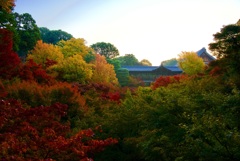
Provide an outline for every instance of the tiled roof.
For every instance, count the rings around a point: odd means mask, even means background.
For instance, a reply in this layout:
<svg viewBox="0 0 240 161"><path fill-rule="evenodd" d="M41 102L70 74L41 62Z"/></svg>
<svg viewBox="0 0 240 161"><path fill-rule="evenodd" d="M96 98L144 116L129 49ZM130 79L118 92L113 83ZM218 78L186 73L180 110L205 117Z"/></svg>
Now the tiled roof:
<svg viewBox="0 0 240 161"><path fill-rule="evenodd" d="M206 48L204 46L203 48L197 51L196 53L197 53L199 57L203 54L205 53L206 54L213 60L215 60L215 58L207 52Z"/></svg>
<svg viewBox="0 0 240 161"><path fill-rule="evenodd" d="M130 71L140 71L138 72L145 71L152 71L160 67L158 66L122 66L122 68L124 68Z"/></svg>
<svg viewBox="0 0 240 161"><path fill-rule="evenodd" d="M171 71L176 72L182 72L182 70L177 66L163 66L166 68Z"/></svg>
<svg viewBox="0 0 240 161"><path fill-rule="evenodd" d="M156 70L162 66L122 66L122 68L124 68L131 72L148 72ZM178 66L164 66L165 68L171 71L176 72L180 72L183 71L179 68L178 67Z"/></svg>

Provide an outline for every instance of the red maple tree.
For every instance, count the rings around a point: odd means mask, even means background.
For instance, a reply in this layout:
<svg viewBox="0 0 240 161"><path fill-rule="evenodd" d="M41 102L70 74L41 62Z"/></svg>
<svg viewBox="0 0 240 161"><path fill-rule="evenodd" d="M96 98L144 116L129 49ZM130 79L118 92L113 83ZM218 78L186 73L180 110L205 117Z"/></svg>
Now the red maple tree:
<svg viewBox="0 0 240 161"><path fill-rule="evenodd" d="M61 118L66 115L67 105L57 103L51 106L44 106L29 108L23 107L18 101L11 99L13 100L1 100L0 103L0 160L17 160L21 161L26 160L92 160L91 157L97 152L103 150L106 146L117 143L116 139L109 138L102 140L95 139L94 133L92 129L83 130L74 135L71 136L71 130L68 122L62 122Z"/></svg>
<svg viewBox="0 0 240 161"><path fill-rule="evenodd" d="M19 56L13 51L13 47L12 32L7 30L8 29L0 29L0 78L6 79L10 79L15 76L18 72L19 66L21 61L20 60Z"/></svg>

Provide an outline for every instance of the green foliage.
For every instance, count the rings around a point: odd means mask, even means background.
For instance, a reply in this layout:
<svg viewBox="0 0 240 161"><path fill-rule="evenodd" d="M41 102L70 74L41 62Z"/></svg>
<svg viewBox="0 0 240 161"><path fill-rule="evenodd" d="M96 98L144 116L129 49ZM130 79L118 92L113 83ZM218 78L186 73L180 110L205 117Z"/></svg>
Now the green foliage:
<svg viewBox="0 0 240 161"><path fill-rule="evenodd" d="M109 59L106 59L108 63L113 65L114 67L115 73L119 68L120 70L121 66L120 62L117 58L111 59L107 58Z"/></svg>
<svg viewBox="0 0 240 161"><path fill-rule="evenodd" d="M176 63L178 63L176 58L172 58L172 59L162 61L161 65L162 64L164 66L174 66L178 64Z"/></svg>
<svg viewBox="0 0 240 161"><path fill-rule="evenodd" d="M33 49L37 41L40 40L40 32L35 20L34 20L30 14L26 13L22 14L14 13L15 20L17 24L16 30L18 34L21 41L19 43L19 48L18 53L20 57L25 58L27 54L27 52Z"/></svg>
<svg viewBox="0 0 240 161"><path fill-rule="evenodd" d="M116 71L116 75L118 79L119 83L122 87L125 86L127 86L129 82L129 71L127 69L121 68Z"/></svg>
<svg viewBox="0 0 240 161"><path fill-rule="evenodd" d="M136 55L130 54L126 54L123 56L121 56L116 59L119 60L122 67L123 66L130 66L139 65L139 61L138 60L135 56Z"/></svg>
<svg viewBox="0 0 240 161"><path fill-rule="evenodd" d="M20 39L19 41L19 36L16 29L17 24L14 17L14 14L10 12L10 13L4 10L1 10L0 13L0 23L1 29L6 29L12 32L13 34L13 45L14 51L16 51L20 48L18 46Z"/></svg>
<svg viewBox="0 0 240 161"><path fill-rule="evenodd" d="M237 24L228 25L223 27L220 31L215 34L214 35L214 42L209 44L209 48L218 59L219 60L215 60L219 63L211 64L212 67L218 64L218 65L224 73L224 77L226 77L228 82L233 83L240 89L239 76L240 78L240 63L239 65L240 57L240 26L237 22Z"/></svg>
<svg viewBox="0 0 240 161"><path fill-rule="evenodd" d="M49 30L49 29L45 27L41 27L39 28L41 36L43 42L51 44L56 45L59 41L64 40L66 41L74 37L70 34L64 31L60 30Z"/></svg>
<svg viewBox="0 0 240 161"><path fill-rule="evenodd" d="M118 50L113 44L109 43L102 42L98 42L96 43L91 45L90 47L97 53L104 56L108 59L108 58L111 59L112 59L118 56L119 55L119 51Z"/></svg>

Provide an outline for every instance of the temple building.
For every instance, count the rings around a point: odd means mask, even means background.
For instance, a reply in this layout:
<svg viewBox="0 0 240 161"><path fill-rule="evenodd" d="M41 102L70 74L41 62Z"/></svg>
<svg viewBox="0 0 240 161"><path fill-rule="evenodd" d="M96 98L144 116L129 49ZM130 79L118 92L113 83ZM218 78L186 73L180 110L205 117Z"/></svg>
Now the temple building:
<svg viewBox="0 0 240 161"><path fill-rule="evenodd" d="M138 78L144 81L146 85L147 84L151 84L150 83L155 81L158 77L163 76L168 76L180 74L182 73L182 71L178 66L178 64L177 64L173 66L162 66L164 65L156 66L122 66L122 68L124 68L128 70L130 75L134 77ZM208 53L205 48L203 48L196 52L198 55L198 56L202 58L205 64L209 64L212 61L216 59Z"/></svg>

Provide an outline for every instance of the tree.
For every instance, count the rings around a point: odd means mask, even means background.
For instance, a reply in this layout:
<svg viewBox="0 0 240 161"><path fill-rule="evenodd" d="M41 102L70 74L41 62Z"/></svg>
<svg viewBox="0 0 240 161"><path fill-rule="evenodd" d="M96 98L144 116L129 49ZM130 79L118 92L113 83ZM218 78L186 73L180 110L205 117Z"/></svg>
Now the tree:
<svg viewBox="0 0 240 161"><path fill-rule="evenodd" d="M240 18L237 23L235 24L239 26L240 26Z"/></svg>
<svg viewBox="0 0 240 161"><path fill-rule="evenodd" d="M57 44L57 46L59 46L65 58L76 55L80 55L84 58L90 53L92 52L92 49L85 45L85 40L81 38L75 39L77 38L71 38L71 39L66 41L64 40L59 41Z"/></svg>
<svg viewBox="0 0 240 161"><path fill-rule="evenodd" d="M0 29L6 29L12 32L13 34L13 45L14 51L17 51L18 49L19 37L16 31L16 22L14 16L12 12L12 10L15 5L15 4L14 0L2 0L4 1L0 1Z"/></svg>
<svg viewBox="0 0 240 161"><path fill-rule="evenodd" d="M179 54L178 62L179 66L183 71L184 72L187 74L192 75L202 72L204 69L205 64L204 63L202 59L203 58L198 57L197 53L193 52L181 52L183 53Z"/></svg>
<svg viewBox="0 0 240 161"><path fill-rule="evenodd" d="M20 57L25 58L27 54L28 51L33 49L38 40L40 40L40 32L35 20L34 20L30 14L26 13L22 14L14 13L15 20L17 24L16 30L19 36L21 41L19 43L19 49L18 53Z"/></svg>
<svg viewBox="0 0 240 161"><path fill-rule="evenodd" d="M0 29L0 74L0 78L9 79L10 79L17 75L19 68L20 63L20 59L16 53L13 50L12 32L6 29Z"/></svg>
<svg viewBox="0 0 240 161"><path fill-rule="evenodd" d="M213 35L214 36L214 40L215 42L209 44L209 48L218 59L221 63L221 68L222 68L226 69L228 73L232 75L236 75L236 74L240 75L240 50L239 51L240 45L240 28L239 21L237 24L233 24L225 26L221 29L221 31Z"/></svg>
<svg viewBox="0 0 240 161"><path fill-rule="evenodd" d="M97 53L96 58L94 65L94 69L92 79L93 82L98 83L103 83L115 85L118 85L118 81L116 77L116 74L114 70L114 66L110 64L108 64L104 56L101 56L99 53L98 55Z"/></svg>
<svg viewBox="0 0 240 161"><path fill-rule="evenodd" d="M121 66L130 66L139 65L139 61L138 60L135 56L136 55L130 54L126 54L123 56L121 56L117 58L120 62Z"/></svg>
<svg viewBox="0 0 240 161"><path fill-rule="evenodd" d="M74 55L64 59L64 61L53 66L53 70L57 72L57 79L64 81L71 82L77 82L85 84L86 83L91 79L92 75L92 66L91 64L87 64L83 59L81 55Z"/></svg>
<svg viewBox="0 0 240 161"><path fill-rule="evenodd" d="M1 99L0 104L0 125L1 129L0 140L0 152L1 160L18 160L20 161L27 160L91 160L94 154L103 150L107 146L117 143L117 140L112 138L102 139L96 138L95 133L99 129L94 130L90 129L79 131L73 135L73 132L68 123L61 120L67 113L68 106L63 104L57 103L50 106L42 106L31 108L26 108L19 102L13 99L9 100Z"/></svg>
<svg viewBox="0 0 240 161"><path fill-rule="evenodd" d="M149 60L145 59L144 59L140 61L140 64L144 66L152 66L151 62Z"/></svg>
<svg viewBox="0 0 240 161"><path fill-rule="evenodd" d="M117 57L119 55L119 51L118 50L113 44L109 43L102 42L98 42L96 43L91 45L90 47L93 49L94 49L95 52L106 57L106 58L110 58L111 59Z"/></svg>
<svg viewBox="0 0 240 161"><path fill-rule="evenodd" d="M187 77L184 75L175 75L173 76L161 76L158 78L156 80L151 86L151 87L154 91L156 88L163 87L163 86L166 87L170 84L177 83L181 83L179 82Z"/></svg>
<svg viewBox="0 0 240 161"><path fill-rule="evenodd" d="M177 65L177 59L176 58L172 58L172 59L162 61L161 65L166 66L173 66Z"/></svg>
<svg viewBox="0 0 240 161"><path fill-rule="evenodd" d="M33 59L29 59L26 63L21 66L20 71L18 74L19 77L23 80L30 81L28 82L35 81L39 83L45 83L49 84L53 82L53 78L49 75L47 73L45 69L44 70L41 64L37 64Z"/></svg>
<svg viewBox="0 0 240 161"><path fill-rule="evenodd" d="M0 10L3 11L3 10L8 12L9 13L10 13L15 5L15 0L4 0L0 1Z"/></svg>
<svg viewBox="0 0 240 161"><path fill-rule="evenodd" d="M50 60L58 62L64 61L63 60L64 57L59 47L51 44L48 44L41 41L43 40L38 40L33 50L30 51L27 57L27 60L29 60L31 59L38 64L41 64L45 69L47 66L47 61Z"/></svg>
<svg viewBox="0 0 240 161"><path fill-rule="evenodd" d="M121 68L116 71L116 75L118 79L119 84L123 87L128 85L129 81L129 71L127 69Z"/></svg>
<svg viewBox="0 0 240 161"><path fill-rule="evenodd" d="M41 36L43 42L52 44L56 45L60 40L64 40L66 41L74 37L70 34L64 31L60 30L49 30L49 29L45 27L41 27L39 28Z"/></svg>

